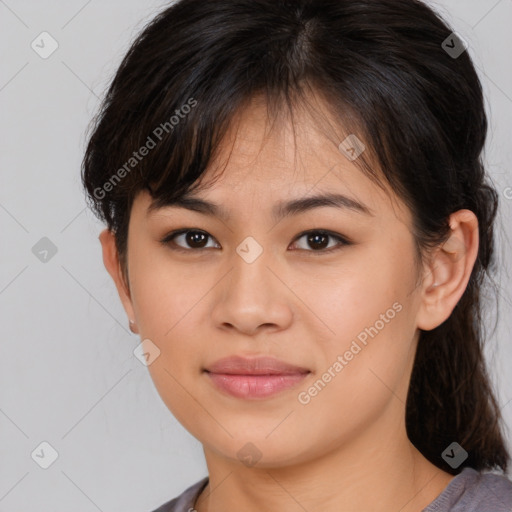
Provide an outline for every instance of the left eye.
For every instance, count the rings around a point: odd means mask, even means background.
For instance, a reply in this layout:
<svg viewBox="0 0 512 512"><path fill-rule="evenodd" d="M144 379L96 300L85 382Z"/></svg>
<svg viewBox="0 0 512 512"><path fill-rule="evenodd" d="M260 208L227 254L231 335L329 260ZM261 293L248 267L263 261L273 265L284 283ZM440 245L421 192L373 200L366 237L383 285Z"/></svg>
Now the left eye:
<svg viewBox="0 0 512 512"><path fill-rule="evenodd" d="M315 250L309 252L330 252L338 249L343 246L350 245L350 243L346 239L339 235L325 231L310 231L302 234L297 237L296 240L301 240L299 239L305 238L307 244L311 247L315 247ZM339 242L333 246L329 247L329 238L334 239Z"/></svg>
<svg viewBox="0 0 512 512"><path fill-rule="evenodd" d="M204 231L187 229L184 229L172 232L165 236L161 243L169 247L173 250L189 252L193 250L201 250L212 247L214 248L219 246L206 246L205 244L209 238L214 239L211 235ZM314 250L310 250L306 247L299 247L298 250L305 250L308 252L315 252L328 253L347 245L352 244L347 239L337 234L322 230L315 230L302 233L295 238L294 245L303 238L308 246ZM176 242L181 236L183 244L188 244L189 247L185 247ZM329 238L339 242L333 246L329 246ZM291 250L297 250L296 247Z"/></svg>

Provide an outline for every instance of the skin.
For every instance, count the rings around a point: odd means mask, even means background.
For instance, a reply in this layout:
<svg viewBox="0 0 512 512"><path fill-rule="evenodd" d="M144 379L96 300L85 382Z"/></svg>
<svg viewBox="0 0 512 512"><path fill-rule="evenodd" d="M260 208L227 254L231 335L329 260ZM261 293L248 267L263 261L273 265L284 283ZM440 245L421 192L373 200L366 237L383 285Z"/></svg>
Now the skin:
<svg viewBox="0 0 512 512"><path fill-rule="evenodd" d="M128 240L128 281L124 280L111 231L100 233L104 263L117 287L124 308L141 340L150 339L162 352L147 368L161 397L175 417L203 444L210 480L195 506L197 512L259 511L363 511L416 512L430 504L454 477L428 462L408 440L405 428L405 402L420 329L431 330L448 318L466 288L478 251L478 220L470 210L459 210L450 217L451 239L432 253L429 261L416 268L411 213L391 190L384 191L370 180L329 141L307 116L296 118L296 140L287 121L268 133L264 106L256 100L238 116L238 131L231 129L204 180L213 177L221 162L228 165L214 184L196 195L224 206L230 213L229 220L171 206L146 214L151 199L145 191L136 197L131 213ZM245 356L269 355L312 371L299 386L263 400L245 400L225 395L212 386L203 368L217 359L234 354ZM321 192L337 192L358 200L373 211L373 217L348 209L322 207L275 221L269 213L276 202ZM366 327L372 326L396 302L403 307L306 406L298 401L298 395L318 380ZM178 252L160 242L170 231L181 228L199 229L211 235L204 242L208 249L192 249L183 235L173 241L189 252ZM302 231L326 229L353 241L328 254L299 235ZM235 250L250 235L264 250L250 265ZM236 453L250 441L262 455L255 465L244 465ZM329 248L338 246L336 238L328 238Z"/></svg>

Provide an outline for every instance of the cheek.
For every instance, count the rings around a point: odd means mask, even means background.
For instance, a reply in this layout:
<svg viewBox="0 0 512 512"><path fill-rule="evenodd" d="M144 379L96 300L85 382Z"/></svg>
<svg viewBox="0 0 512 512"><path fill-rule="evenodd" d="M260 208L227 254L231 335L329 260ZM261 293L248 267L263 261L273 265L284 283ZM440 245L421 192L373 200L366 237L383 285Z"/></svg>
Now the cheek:
<svg viewBox="0 0 512 512"><path fill-rule="evenodd" d="M132 298L136 312L141 336L163 340L173 336L173 334L187 316L194 314L194 309L212 286L214 282L213 276L206 274L201 274L200 269L197 265L187 265L172 263L166 252L159 249L134 251L130 266L130 275Z"/></svg>
<svg viewBox="0 0 512 512"><path fill-rule="evenodd" d="M199 364L198 354L201 354L201 347L204 342L198 331L199 317L205 316L204 307L205 303L204 298L215 283L214 276L202 275L196 266L170 264L169 259L165 257L165 251L156 250L152 255L150 250L135 251L131 261L130 272L132 299L136 313L141 341L145 339L151 340L160 350L159 356L148 368L159 392L165 393L164 401L169 405L182 399L180 392L181 386L190 387L190 380L196 378L193 369L195 363Z"/></svg>
<svg viewBox="0 0 512 512"><path fill-rule="evenodd" d="M377 256L371 252L355 251L336 265L318 266L308 279L297 275L290 287L299 298L303 299L309 313L305 309L305 317L311 326L317 333L324 332L327 345L338 350L341 341L351 339L360 335L360 339L364 342L367 329L382 331L389 331L392 323L396 329L400 324L395 318L406 316L403 312L411 299L410 294L414 280L413 262L405 259L398 261L394 252L390 252L387 257L383 256L384 251L379 250Z"/></svg>
<svg viewBox="0 0 512 512"><path fill-rule="evenodd" d="M325 400L342 398L355 407L370 408L390 394L392 389L399 389L403 392L403 379L409 369L414 356L414 307L411 303L411 290L415 281L415 271L412 259L400 261L392 257L383 258L381 251L378 259L369 257L365 260L354 261L349 272L330 273L329 279L325 279L323 285L310 287L308 299L314 305L316 314L328 328L328 334L322 339L323 367L318 367L320 380L319 387L326 381L333 382L324 387L331 389L330 393L321 392ZM324 374L329 371L337 377ZM372 402L372 395L377 402Z"/></svg>
<svg viewBox="0 0 512 512"><path fill-rule="evenodd" d="M350 323L351 332L345 335L343 325L339 324L339 333L326 349L324 366L319 365L317 373L308 385L299 390L296 419L307 424L311 432L317 434L317 440L328 445L342 439L346 442L370 425L379 421L384 415L386 410L396 410L397 417L401 417L406 402L410 371L414 358L414 346L411 342L410 324L406 307L395 302L395 308L388 311L387 323L382 319L364 321L358 325L351 318ZM377 307L375 311L385 313L387 310ZM365 313L369 320L374 316Z"/></svg>

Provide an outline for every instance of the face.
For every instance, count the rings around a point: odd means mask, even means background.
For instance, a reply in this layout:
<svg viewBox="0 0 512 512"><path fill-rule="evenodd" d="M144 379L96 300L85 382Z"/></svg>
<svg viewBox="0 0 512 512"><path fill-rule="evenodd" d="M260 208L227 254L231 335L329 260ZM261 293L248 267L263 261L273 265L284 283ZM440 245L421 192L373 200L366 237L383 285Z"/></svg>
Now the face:
<svg viewBox="0 0 512 512"><path fill-rule="evenodd" d="M231 460L257 459L261 468L302 462L351 445L365 436L387 435L404 421L406 395L417 341L417 274L410 213L391 191L384 191L364 175L307 117L295 119L296 139L288 122L266 133L265 107L255 102L240 115L238 131L230 131L215 162L228 162L220 177L207 188L193 193L193 197L213 203L223 211L213 214L175 205L148 212L151 199L145 191L137 196L131 214L128 238L128 266L130 297L124 304L130 317L135 319L140 337L156 358L147 366L160 396L173 414L210 451ZM215 370L214 363L233 355L252 360L265 356L294 367L269 367L258 361L246 373L233 365ZM346 196L336 204L303 203L301 208L285 208L288 203L326 194ZM214 163L203 182L214 176Z"/></svg>

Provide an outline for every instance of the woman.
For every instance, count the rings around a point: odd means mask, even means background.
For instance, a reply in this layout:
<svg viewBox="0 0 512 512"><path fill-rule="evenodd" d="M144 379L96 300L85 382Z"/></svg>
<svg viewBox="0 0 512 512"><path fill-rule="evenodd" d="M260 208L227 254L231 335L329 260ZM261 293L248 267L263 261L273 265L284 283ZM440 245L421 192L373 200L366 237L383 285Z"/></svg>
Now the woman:
<svg viewBox="0 0 512 512"><path fill-rule="evenodd" d="M493 227L498 196L487 180L481 159L487 128L481 86L463 40L425 4L415 0L180 0L158 15L134 42L114 78L91 135L84 160L82 177L92 208L108 226L100 235L105 266L115 282L132 330L142 338L138 356L146 363L161 398L181 424L203 444L209 475L157 511L301 510L314 511L511 511L512 484L505 476L489 473L490 468L506 471L509 457L502 434L500 412L483 363L480 291L494 257Z"/></svg>

